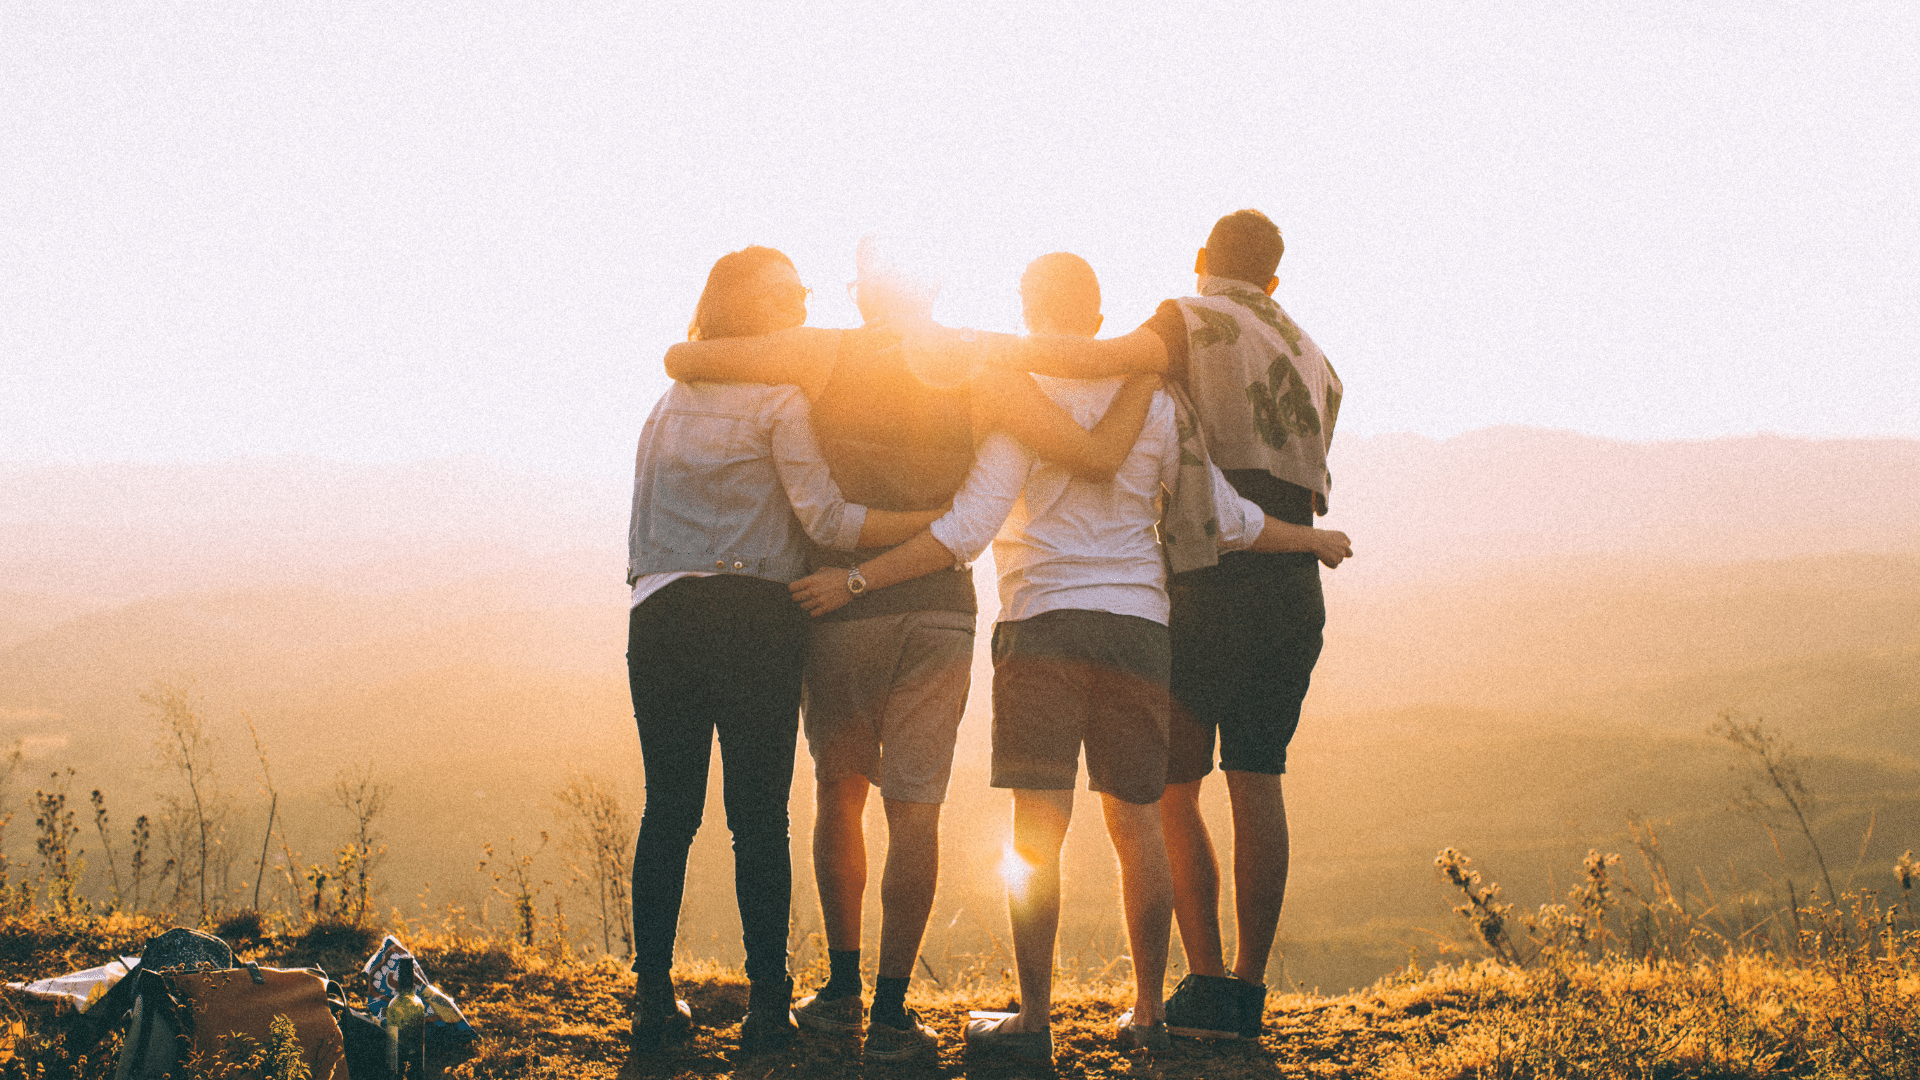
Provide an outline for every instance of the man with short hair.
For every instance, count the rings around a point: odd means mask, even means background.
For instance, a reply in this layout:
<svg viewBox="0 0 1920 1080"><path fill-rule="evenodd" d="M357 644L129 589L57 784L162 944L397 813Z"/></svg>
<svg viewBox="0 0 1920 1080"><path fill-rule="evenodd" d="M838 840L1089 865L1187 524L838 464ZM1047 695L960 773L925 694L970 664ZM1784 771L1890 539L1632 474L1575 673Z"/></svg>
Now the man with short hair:
<svg viewBox="0 0 1920 1080"><path fill-rule="evenodd" d="M1071 812L1080 747L1086 747L1090 787L1101 794L1103 813L1120 864L1124 910L1135 977L1134 1005L1121 1020L1117 1038L1125 1049L1165 1047L1162 994L1173 896L1158 804L1166 782L1170 715L1167 569L1157 536L1162 491L1179 483L1183 457L1171 399L1157 392L1139 438L1110 482L1081 479L999 435L988 440L951 513L915 539L863 566L870 587L880 588L953 557L972 558L993 534L1002 605L992 647L995 666L992 784L1013 790L1014 850L1009 905L1020 990L1020 1011L967 1026L970 1046L1037 1062L1051 1059L1050 1016L1053 956L1059 911L1060 851ZM1079 257L1058 252L1035 261L1021 281L1027 322L1036 333L1091 336L1100 326L1098 281ZM1336 566L1349 550L1344 534L1276 522L1233 492L1216 469L1200 474L1215 508L1215 542L1227 548L1300 551ZM1041 381L1043 390L1085 426L1122 390L1122 379ZM841 582L823 572L791 586L810 612L841 603Z"/></svg>
<svg viewBox="0 0 1920 1080"><path fill-rule="evenodd" d="M1168 789L1161 806L1176 895L1176 912L1190 972L1167 1005L1170 1031L1205 1037L1259 1037L1265 1004L1264 978L1285 894L1290 852L1282 785L1286 754L1321 646L1326 612L1315 558L1303 554L1228 552L1212 561L1211 547L1175 533L1167 537L1176 572L1171 583L1172 691L1176 705ZM1342 397L1342 385L1322 353L1271 298L1284 245L1279 230L1258 210L1242 210L1219 219L1195 260L1200 295L1164 302L1144 326L1120 338L1095 342L1068 335L1029 338L1015 363L1030 370L1071 377L1158 370L1190 397L1208 455L1240 493L1277 520L1304 527L1327 511L1330 480L1325 459ZM1215 731L1232 808L1237 952L1229 973L1220 936L1218 859L1198 806L1202 779L1212 770Z"/></svg>

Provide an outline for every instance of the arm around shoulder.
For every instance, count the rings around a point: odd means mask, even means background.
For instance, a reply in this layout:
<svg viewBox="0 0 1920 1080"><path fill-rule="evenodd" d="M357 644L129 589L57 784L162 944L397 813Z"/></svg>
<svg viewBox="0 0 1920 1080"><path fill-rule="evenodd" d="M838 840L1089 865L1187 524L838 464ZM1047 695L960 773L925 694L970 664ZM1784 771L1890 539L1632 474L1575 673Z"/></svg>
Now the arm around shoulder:
<svg viewBox="0 0 1920 1080"><path fill-rule="evenodd" d="M677 343L666 350L665 371L673 379L798 385L810 395L820 390L839 344L840 331L809 327L798 327L753 337L716 338L702 341Z"/></svg>
<svg viewBox="0 0 1920 1080"><path fill-rule="evenodd" d="M982 429L1004 431L1038 456L1066 468L1080 478L1098 482L1110 480L1137 441L1160 381L1156 375L1137 375L1126 380L1092 431L1085 429L1040 389L1031 376L1021 372L989 371L981 374L975 384L976 417Z"/></svg>
<svg viewBox="0 0 1920 1080"><path fill-rule="evenodd" d="M1056 377L1088 379L1145 373L1165 373L1168 362L1165 344L1152 329L1143 326L1121 337L1102 339L1050 334L1029 336L1021 340L1019 348L1011 353L1009 360L1015 368Z"/></svg>

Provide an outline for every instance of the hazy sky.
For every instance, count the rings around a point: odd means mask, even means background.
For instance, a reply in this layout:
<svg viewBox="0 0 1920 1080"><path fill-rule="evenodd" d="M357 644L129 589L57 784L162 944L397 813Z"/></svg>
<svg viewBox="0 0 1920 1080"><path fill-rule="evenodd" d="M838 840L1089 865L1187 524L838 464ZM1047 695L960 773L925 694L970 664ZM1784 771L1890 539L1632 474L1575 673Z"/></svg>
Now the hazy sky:
<svg viewBox="0 0 1920 1080"><path fill-rule="evenodd" d="M643 414L663 385L658 353L680 337L711 260L749 242L783 247L815 290L814 325L849 325L853 243L873 226L919 224L944 239L954 262L942 319L1015 329L1017 272L1034 255L1065 248L1086 255L1104 279L1109 332L1132 328L1163 298L1191 291L1191 255L1220 213L1255 205L1276 218L1289 242L1279 298L1327 351L1346 383L1345 431L1447 434L1524 423L1641 440L1749 433L1919 437L1920 4L1193 3L1176 5L918 4L106 4L17 0L0 9L0 462L213 460L287 454L376 462L476 452L556 469L626 469Z"/></svg>

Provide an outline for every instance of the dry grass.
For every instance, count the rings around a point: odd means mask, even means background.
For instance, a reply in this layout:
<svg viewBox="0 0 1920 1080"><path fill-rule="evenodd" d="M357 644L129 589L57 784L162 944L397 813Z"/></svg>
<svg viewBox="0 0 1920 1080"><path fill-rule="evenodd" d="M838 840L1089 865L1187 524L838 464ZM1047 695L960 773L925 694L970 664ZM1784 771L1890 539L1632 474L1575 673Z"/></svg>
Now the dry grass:
<svg viewBox="0 0 1920 1080"><path fill-rule="evenodd" d="M1524 969L1487 961L1403 973L1360 993L1335 996L1276 994L1269 998L1265 1037L1258 1044L1179 1041L1170 1055L1126 1057L1114 1048L1110 1032L1128 996L1123 983L1109 980L1066 981L1055 1009L1056 1077L1190 1077L1216 1079L1370 1077L1385 1080L1548 1077L1608 1077L1728 1080L1920 1077L1920 968L1906 938L1892 958L1841 949L1812 964L1747 954L1684 965L1562 955ZM1006 1007L1011 988L987 978L951 991L920 983L908 1001L944 1038L938 1060L891 1066L864 1066L856 1039L804 1034L793 1049L745 1058L737 1047L748 987L740 972L700 963L676 971L677 986L694 1008L694 1038L659 1054L634 1057L625 1044L633 977L612 959L557 959L547 951L448 936L412 942L435 979L463 1004L481 1037L472 1057L446 1073L461 1078L798 1078L1014 1076L1022 1071L966 1059L958 1035L969 1010ZM23 919L0 925L0 964L11 979L86 966L137 947L157 925L122 917L87 928ZM88 1080L110 1076L114 1036L87 1062L69 1061L57 1046L57 1024L46 1016L22 1014L24 1035L0 1077L67 1076ZM342 943L310 933L267 936L241 950L252 959L293 966Z"/></svg>

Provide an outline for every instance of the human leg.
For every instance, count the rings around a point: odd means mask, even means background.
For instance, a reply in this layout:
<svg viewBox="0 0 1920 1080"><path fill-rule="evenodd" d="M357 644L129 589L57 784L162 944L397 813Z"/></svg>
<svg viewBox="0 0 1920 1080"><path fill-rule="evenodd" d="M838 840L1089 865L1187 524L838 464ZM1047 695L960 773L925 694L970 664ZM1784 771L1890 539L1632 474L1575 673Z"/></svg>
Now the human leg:
<svg viewBox="0 0 1920 1080"><path fill-rule="evenodd" d="M861 912L867 876L864 819L868 782L864 776L857 775L816 782L816 813L813 834L814 873L827 942L830 970L829 982L795 1003L794 1014L801 1026L829 1033L859 1033L865 1027L860 966Z"/></svg>
<svg viewBox="0 0 1920 1080"><path fill-rule="evenodd" d="M721 747L723 799L733 843L735 891L743 928L747 973L752 984L748 1014L741 1027L742 1048L750 1051L790 1042L795 1027L787 1009L792 987L787 975L787 927L792 892L787 803L797 739L800 682L807 632L806 621L778 582L730 574L697 580L704 603L687 620L703 640L707 704Z"/></svg>
<svg viewBox="0 0 1920 1080"><path fill-rule="evenodd" d="M889 828L887 856L882 884L881 948L864 1052L869 1061L896 1061L937 1051L938 1037L904 1002L934 898L938 874L940 805L884 799Z"/></svg>
<svg viewBox="0 0 1920 1080"><path fill-rule="evenodd" d="M941 805L884 799L884 805L889 828L887 856L882 884L882 931L878 975L887 978L910 978L923 938L935 894L939 863L939 830Z"/></svg>
<svg viewBox="0 0 1920 1080"><path fill-rule="evenodd" d="M1189 971L1205 976L1220 977L1226 975L1219 911L1219 871L1214 846L1199 806L1201 779L1179 784L1169 784L1159 806L1174 895L1174 907Z"/></svg>
<svg viewBox="0 0 1920 1080"><path fill-rule="evenodd" d="M665 981L670 971L679 912L684 893L687 854L702 819L714 722L704 690L699 642L684 631L689 580L672 584L631 611L628 659L630 685L645 770L645 801L636 843L632 879L635 956L633 968L643 981Z"/></svg>
<svg viewBox="0 0 1920 1080"><path fill-rule="evenodd" d="M1167 850L1163 841L1160 808L1155 804L1134 804L1104 793L1101 801L1107 829L1120 866L1123 905L1136 984L1132 1016L1134 1025L1143 1026L1162 1021L1164 986L1174 899Z"/></svg>
<svg viewBox="0 0 1920 1080"><path fill-rule="evenodd" d="M754 981L781 979L786 975L786 945L791 889L788 801L797 736L801 677L808 627L778 583L755 578L738 578L753 585L750 600L744 600L729 621L735 661L724 684L728 696L724 713L716 723L722 757L723 800L733 840L736 894L741 913L748 977Z"/></svg>
<svg viewBox="0 0 1920 1080"><path fill-rule="evenodd" d="M1007 867L1010 918L1021 1008L1005 1029L1014 1032L1039 1032L1049 1028L1053 965L1060 909L1060 855L1073 809L1073 790L1014 790L1013 795L1013 859Z"/></svg>
<svg viewBox="0 0 1920 1080"><path fill-rule="evenodd" d="M880 977L890 984L911 976L937 880L939 808L950 776L954 741L967 693L973 641L973 617L969 612L913 611L817 625L807 669L806 732L814 760L818 801L815 832L815 868L830 952L836 959L861 947L861 911L867 868L862 818L868 785L880 786L889 822L888 851L883 879Z"/></svg>
<svg viewBox="0 0 1920 1080"><path fill-rule="evenodd" d="M862 906L867 876L867 858L864 835L864 812L870 785L866 777L856 775L816 783L816 814L813 835L814 871L829 951L858 951L861 947Z"/></svg>
<svg viewBox="0 0 1920 1080"><path fill-rule="evenodd" d="M635 1051L654 1051L666 1040L683 1036L690 1026L690 1007L675 997L670 975L677 920L683 897L688 850L701 822L714 722L705 705L696 644L681 633L686 590L670 587L630 611L628 663L631 689L646 775L646 799L633 862L631 894L634 929L636 988L630 1042Z"/></svg>
<svg viewBox="0 0 1920 1080"><path fill-rule="evenodd" d="M1264 997L1263 981L1284 900L1290 852L1281 784L1290 744L1323 642L1325 607L1318 565L1309 555L1233 553L1211 570L1184 575L1174 592L1174 692L1179 712L1173 725L1177 759L1182 739L1205 743L1207 758L1175 766L1175 783L1211 771L1212 732L1218 729L1220 769L1227 775L1234 824L1233 847L1237 943L1232 971L1240 978L1208 988L1195 1001L1239 1001L1233 1010L1193 1009L1209 1026L1232 1026L1243 1034L1257 1034ZM1208 906L1217 929L1217 861L1214 903ZM1189 960L1196 973L1202 972L1188 940ZM1182 933L1186 939L1186 904L1182 900ZM1169 845L1181 844L1169 827Z"/></svg>
<svg viewBox="0 0 1920 1080"><path fill-rule="evenodd" d="M1290 861L1290 846L1281 775L1226 770L1234 827L1233 863L1237 933L1234 974L1251 983L1262 984L1284 902Z"/></svg>
<svg viewBox="0 0 1920 1080"><path fill-rule="evenodd" d="M880 703L870 711L878 761L871 775L882 794L888 826L888 847L882 884L882 922L878 976L890 984L911 977L934 898L938 872L940 815L951 773L955 742L969 687L974 637L972 613L934 610L910 612L892 618L887 641L894 646Z"/></svg>
<svg viewBox="0 0 1920 1080"><path fill-rule="evenodd" d="M1060 853L1071 814L1087 700L1085 666L1065 655L1059 644L1061 618L1049 612L1034 619L1004 622L995 627L992 648L994 667L991 784L1012 790L1013 838L1001 871L1006 879L1020 1001L1018 1012L1003 1018L975 1020L966 1027L968 1045L1031 1059L1049 1058L1052 969L1060 906Z"/></svg>

